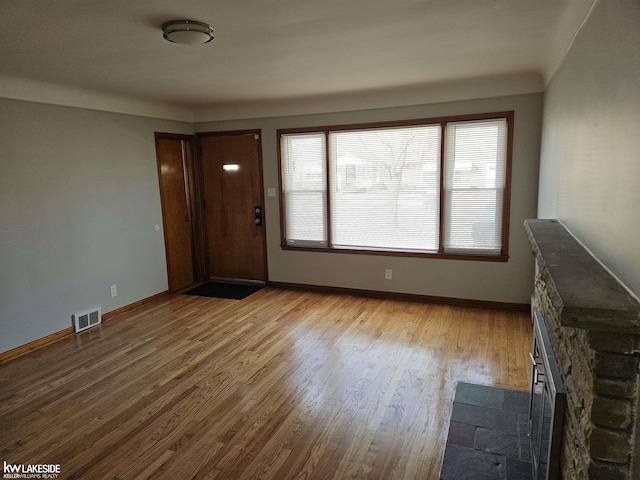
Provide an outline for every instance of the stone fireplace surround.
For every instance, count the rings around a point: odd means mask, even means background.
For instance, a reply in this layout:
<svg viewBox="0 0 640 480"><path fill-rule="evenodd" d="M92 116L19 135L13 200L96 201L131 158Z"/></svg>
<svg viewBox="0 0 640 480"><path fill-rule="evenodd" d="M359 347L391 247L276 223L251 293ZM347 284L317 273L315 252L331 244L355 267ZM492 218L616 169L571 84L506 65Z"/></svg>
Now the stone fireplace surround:
<svg viewBox="0 0 640 480"><path fill-rule="evenodd" d="M553 348L560 367L566 393L566 404L561 453L561 474L564 479L640 480L640 303L556 220L536 220L524 221L536 261L534 293L532 297L532 308L543 313Z"/></svg>

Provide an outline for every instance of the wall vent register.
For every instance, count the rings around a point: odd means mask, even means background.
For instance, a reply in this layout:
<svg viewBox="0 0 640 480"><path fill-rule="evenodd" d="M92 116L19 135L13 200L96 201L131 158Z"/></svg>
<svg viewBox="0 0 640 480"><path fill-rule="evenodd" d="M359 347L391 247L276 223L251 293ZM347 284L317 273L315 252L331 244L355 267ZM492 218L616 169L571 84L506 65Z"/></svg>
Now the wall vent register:
<svg viewBox="0 0 640 480"><path fill-rule="evenodd" d="M101 323L101 310L100 306L95 308L91 309L78 313L74 314L74 321L75 333L78 333Z"/></svg>

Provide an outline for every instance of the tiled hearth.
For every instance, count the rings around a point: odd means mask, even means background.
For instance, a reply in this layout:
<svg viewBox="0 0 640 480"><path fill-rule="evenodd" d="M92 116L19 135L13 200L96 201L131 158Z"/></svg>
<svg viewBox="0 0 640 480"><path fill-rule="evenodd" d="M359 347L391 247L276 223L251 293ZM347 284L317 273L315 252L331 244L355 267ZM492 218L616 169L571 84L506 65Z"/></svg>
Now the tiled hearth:
<svg viewBox="0 0 640 480"><path fill-rule="evenodd" d="M441 480L530 480L532 473L530 447L528 435L529 392L517 391L460 382L457 387L453 407L446 447L440 475Z"/></svg>

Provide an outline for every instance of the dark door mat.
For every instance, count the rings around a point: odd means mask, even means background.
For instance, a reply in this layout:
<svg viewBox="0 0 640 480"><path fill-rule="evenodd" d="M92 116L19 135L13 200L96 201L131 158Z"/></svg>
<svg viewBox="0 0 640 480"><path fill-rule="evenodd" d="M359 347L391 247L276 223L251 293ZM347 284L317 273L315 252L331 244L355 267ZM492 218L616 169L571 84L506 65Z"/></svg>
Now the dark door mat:
<svg viewBox="0 0 640 480"><path fill-rule="evenodd" d="M214 282L208 282L185 292L186 295L200 296L229 299L241 300L258 291L264 287L261 285L250 285Z"/></svg>
<svg viewBox="0 0 640 480"><path fill-rule="evenodd" d="M456 391L443 462L440 475L440 480L532 480L531 454L528 433L528 413L529 393L492 387L459 382Z"/></svg>

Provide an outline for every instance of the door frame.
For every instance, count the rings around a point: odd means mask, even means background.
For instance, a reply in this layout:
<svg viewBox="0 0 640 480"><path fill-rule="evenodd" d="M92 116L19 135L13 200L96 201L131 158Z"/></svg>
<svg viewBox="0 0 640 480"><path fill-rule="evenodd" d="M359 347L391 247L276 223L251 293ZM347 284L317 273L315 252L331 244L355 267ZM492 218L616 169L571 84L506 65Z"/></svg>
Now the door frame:
<svg viewBox="0 0 640 480"><path fill-rule="evenodd" d="M260 194L260 199L262 207L262 218L261 239L263 247L263 263L264 267L265 285L269 282L267 243L266 238L266 230L267 226L266 217L266 207L263 177L262 129L249 129L245 130L218 131L200 132L196 133L195 137L197 157L198 185L198 204L200 219L201 235L204 271L204 275L207 280L211 279L210 272L210 265L205 261L209 256L208 247L209 243L207 230L204 226L204 184L200 138L205 137L219 136L250 135L258 135L258 140L257 144L258 152L258 175Z"/></svg>

